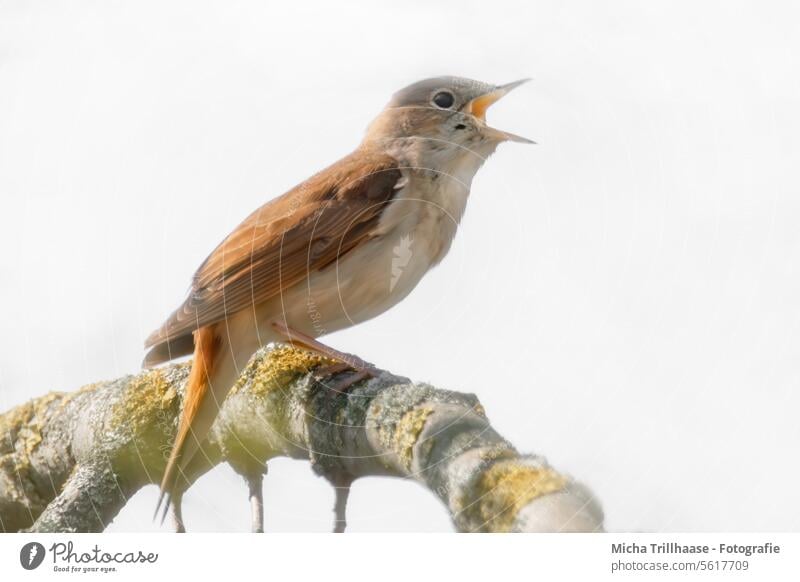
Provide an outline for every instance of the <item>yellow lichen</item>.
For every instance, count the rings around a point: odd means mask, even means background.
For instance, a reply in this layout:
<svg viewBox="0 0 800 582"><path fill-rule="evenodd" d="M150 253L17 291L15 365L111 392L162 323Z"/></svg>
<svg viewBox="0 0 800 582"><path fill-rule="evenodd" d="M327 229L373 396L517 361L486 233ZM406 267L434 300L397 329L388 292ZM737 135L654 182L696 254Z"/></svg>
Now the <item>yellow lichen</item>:
<svg viewBox="0 0 800 582"><path fill-rule="evenodd" d="M428 416L433 412L433 408L429 407L417 407L404 414L397 424L394 434L394 448L400 460L407 469L410 469L413 458L413 449L423 429Z"/></svg>
<svg viewBox="0 0 800 582"><path fill-rule="evenodd" d="M139 433L155 425L157 413L161 410L169 410L174 404L177 415L177 393L174 387L165 379L163 369L154 369L145 372L136 377L125 387L125 391L113 406L110 418L110 425L112 429L123 427L134 432Z"/></svg>
<svg viewBox="0 0 800 582"><path fill-rule="evenodd" d="M334 364L335 360L301 349L286 346L272 350L268 357L256 358L250 362L231 391L231 395L239 392L249 381L250 385L249 391L255 395L263 396L269 392L286 386L298 377L322 365L329 365Z"/></svg>
<svg viewBox="0 0 800 582"><path fill-rule="evenodd" d="M13 455L14 465L17 471L23 471L30 463L30 457L42 440L42 429L46 423L50 404L63 397L63 393L53 392L32 400L15 408L0 416L0 453L8 453Z"/></svg>
<svg viewBox="0 0 800 582"><path fill-rule="evenodd" d="M62 410L76 397L83 394L93 391L100 387L105 385L107 382L97 382L86 385L72 392L65 394L60 403L59 409Z"/></svg>
<svg viewBox="0 0 800 582"><path fill-rule="evenodd" d="M169 386L162 396L161 399L162 408L166 408L166 407L170 406L174 399L177 395L177 391L174 386L170 385Z"/></svg>
<svg viewBox="0 0 800 582"><path fill-rule="evenodd" d="M482 530L493 532L509 532L520 510L533 500L543 495L563 490L567 483L567 479L548 467L534 467L510 461L496 463L481 475L478 485L476 510L482 522Z"/></svg>
<svg viewBox="0 0 800 582"><path fill-rule="evenodd" d="M14 444L20 432L27 426L34 414L34 409L33 400L24 404L18 406L1 415L0 416L0 451L6 452L10 452L14 450Z"/></svg>

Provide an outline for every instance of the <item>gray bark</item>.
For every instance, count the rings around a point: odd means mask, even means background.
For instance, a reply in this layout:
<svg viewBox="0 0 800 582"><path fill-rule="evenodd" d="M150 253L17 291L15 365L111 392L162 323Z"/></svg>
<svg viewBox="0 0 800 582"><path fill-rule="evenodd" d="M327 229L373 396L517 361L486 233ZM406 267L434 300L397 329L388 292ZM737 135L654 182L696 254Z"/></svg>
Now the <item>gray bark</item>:
<svg viewBox="0 0 800 582"><path fill-rule="evenodd" d="M600 531L603 517L599 505L586 488L549 466L542 457L519 454L491 425L474 395L445 391L385 372L340 392L336 389L354 372L326 372L326 359L285 345L269 345L255 354L223 405L211 434L180 482L182 492L210 468L225 461L249 481L255 521L261 508L256 492L269 459L279 456L310 460L313 470L337 487L335 529L344 529L344 506L352 479L380 475L414 479L439 497L449 510L456 530L467 532L539 531ZM161 478L176 430L189 364L182 363L84 387L73 393L50 393L0 415L0 531L74 532L102 531L137 490Z"/></svg>

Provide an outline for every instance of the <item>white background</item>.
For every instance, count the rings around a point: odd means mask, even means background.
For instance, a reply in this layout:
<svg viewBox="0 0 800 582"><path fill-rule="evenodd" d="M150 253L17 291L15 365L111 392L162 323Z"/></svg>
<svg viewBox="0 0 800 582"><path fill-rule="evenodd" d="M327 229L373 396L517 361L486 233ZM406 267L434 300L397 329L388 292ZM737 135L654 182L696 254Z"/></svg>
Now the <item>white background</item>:
<svg viewBox="0 0 800 582"><path fill-rule="evenodd" d="M552 463L590 485L605 507L608 529L618 531L797 530L800 427L800 179L800 46L797 9L789 2L407 2L304 2L0 2L0 410L39 395L137 371L144 338L183 298L194 270L215 244L251 210L351 150L392 92L421 78L450 73L498 83L529 76L535 79L491 110L490 123L535 139L539 146L505 145L478 173L462 228L448 257L400 306L365 325L327 337L326 342L412 378L479 395L495 427L522 450L545 454ZM448 531L452 526L437 499L412 483L375 478L355 484L349 514L352 531ZM302 462L275 461L265 484L268 530L326 531L333 494ZM204 477L184 500L189 530L245 531L249 520L245 484L225 466ZM135 497L111 527L118 531L149 531L156 490L150 486Z"/></svg>

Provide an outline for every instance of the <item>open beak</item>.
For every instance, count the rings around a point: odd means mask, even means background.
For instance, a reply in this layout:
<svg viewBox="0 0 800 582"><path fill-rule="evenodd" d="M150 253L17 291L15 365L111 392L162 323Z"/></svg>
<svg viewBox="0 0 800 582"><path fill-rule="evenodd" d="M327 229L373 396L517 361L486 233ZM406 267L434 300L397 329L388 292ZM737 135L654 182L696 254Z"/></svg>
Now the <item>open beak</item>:
<svg viewBox="0 0 800 582"><path fill-rule="evenodd" d="M468 103L466 107L466 111L484 123L486 123L486 112L488 108L514 89L519 86L529 81L531 79L522 79L498 87L486 93L475 98ZM499 141L512 141L523 143L535 144L536 142L523 137L487 126L485 126L482 131L490 137Z"/></svg>

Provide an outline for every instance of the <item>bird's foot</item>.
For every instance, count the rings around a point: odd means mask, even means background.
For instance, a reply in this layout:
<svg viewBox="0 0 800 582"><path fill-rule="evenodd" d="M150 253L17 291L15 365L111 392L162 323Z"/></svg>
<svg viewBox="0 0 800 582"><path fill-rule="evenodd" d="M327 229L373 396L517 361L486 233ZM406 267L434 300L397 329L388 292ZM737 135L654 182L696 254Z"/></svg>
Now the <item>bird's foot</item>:
<svg viewBox="0 0 800 582"><path fill-rule="evenodd" d="M374 377L374 374L367 371L359 371L357 370L343 378L323 382L325 387L333 391L341 393L345 393L352 387L363 380ZM329 373L323 375L322 378L324 378L333 375ZM345 369L346 370L350 369L349 365ZM316 371L319 372L320 368ZM340 370L337 373L344 370Z"/></svg>
<svg viewBox="0 0 800 582"><path fill-rule="evenodd" d="M329 389L338 392L343 393L347 392L349 388L365 379L375 377L375 373L366 370L362 371L355 370L348 364L341 361L336 363L319 367L314 372L315 378ZM335 378L333 377L347 371L354 371L354 372L342 378Z"/></svg>
<svg viewBox="0 0 800 582"><path fill-rule="evenodd" d="M379 370L372 364L354 355L345 353L328 346L312 337L292 329L279 322L273 322L272 327L288 340L293 345L307 349L334 360L341 364L347 365L339 371L350 368L366 374L357 381L370 377L375 377L379 374Z"/></svg>

